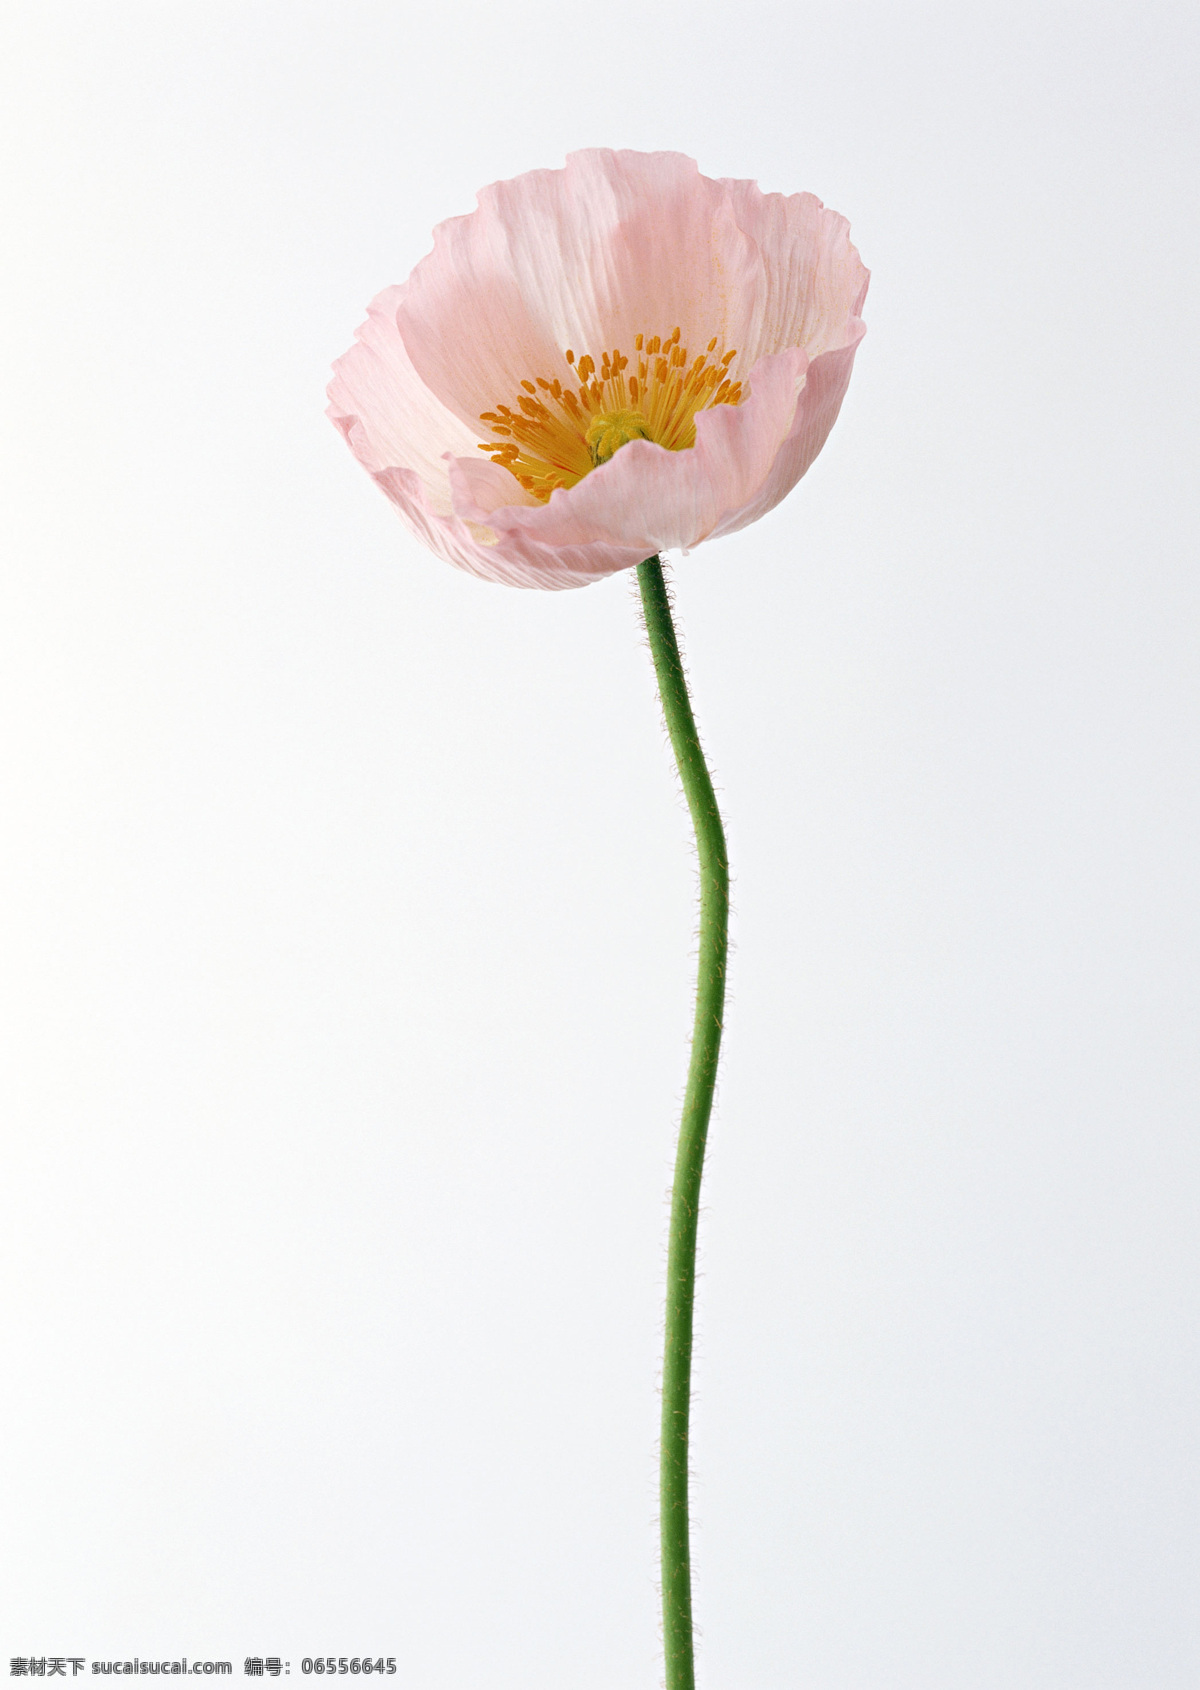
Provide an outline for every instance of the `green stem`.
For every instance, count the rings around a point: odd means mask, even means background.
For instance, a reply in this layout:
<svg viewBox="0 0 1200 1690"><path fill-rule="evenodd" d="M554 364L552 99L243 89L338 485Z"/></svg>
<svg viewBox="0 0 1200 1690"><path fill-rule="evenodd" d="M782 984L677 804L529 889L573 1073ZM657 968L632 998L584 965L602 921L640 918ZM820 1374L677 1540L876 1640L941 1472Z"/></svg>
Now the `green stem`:
<svg viewBox="0 0 1200 1690"><path fill-rule="evenodd" d="M728 863L723 827L694 720L661 562L656 555L638 566L639 589L664 715L695 832L700 878L699 966L692 1048L677 1150L670 1221L662 1392L660 1490L663 1624L667 1690L695 1690L689 1528L689 1430L698 1211L706 1140L714 1093L722 1028L728 936Z"/></svg>

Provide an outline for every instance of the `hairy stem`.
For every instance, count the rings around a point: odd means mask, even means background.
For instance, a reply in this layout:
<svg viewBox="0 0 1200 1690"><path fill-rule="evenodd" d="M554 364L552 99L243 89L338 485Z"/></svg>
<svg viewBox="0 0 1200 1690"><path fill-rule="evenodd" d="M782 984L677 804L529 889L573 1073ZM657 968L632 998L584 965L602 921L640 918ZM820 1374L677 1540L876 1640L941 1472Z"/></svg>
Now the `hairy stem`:
<svg viewBox="0 0 1200 1690"><path fill-rule="evenodd" d="M698 1211L706 1140L714 1093L722 1028L728 937L728 863L724 833L711 779L697 734L661 562L656 555L638 566L639 590L665 719L694 828L700 875L699 963L692 1048L677 1150L670 1219L662 1392L660 1489L663 1624L667 1690L695 1690L689 1523L689 1430Z"/></svg>

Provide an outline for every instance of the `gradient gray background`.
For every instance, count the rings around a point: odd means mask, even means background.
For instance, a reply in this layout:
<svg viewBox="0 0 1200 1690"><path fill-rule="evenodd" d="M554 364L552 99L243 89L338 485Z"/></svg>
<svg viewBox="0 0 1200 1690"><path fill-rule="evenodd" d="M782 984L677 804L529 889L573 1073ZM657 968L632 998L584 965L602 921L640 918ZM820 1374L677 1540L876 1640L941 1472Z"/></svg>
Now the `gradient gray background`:
<svg viewBox="0 0 1200 1690"><path fill-rule="evenodd" d="M559 596L482 585L420 551L322 416L324 382L375 291L408 275L439 219L471 209L475 188L594 144L687 150L707 173L814 191L846 216L875 281L845 413L809 478L760 525L678 562L677 594L703 731L724 793L736 883L732 998L704 1216L695 1468L701 1676L709 1690L1182 1690L1200 1681L1197 1587L1197 682L1197 29L1191 5L513 4L14 6L4 8L3 807L3 1653L216 1656L393 1653L412 1690L619 1690L656 1684L655 1441L665 1198L689 1024L694 873L627 577Z"/></svg>

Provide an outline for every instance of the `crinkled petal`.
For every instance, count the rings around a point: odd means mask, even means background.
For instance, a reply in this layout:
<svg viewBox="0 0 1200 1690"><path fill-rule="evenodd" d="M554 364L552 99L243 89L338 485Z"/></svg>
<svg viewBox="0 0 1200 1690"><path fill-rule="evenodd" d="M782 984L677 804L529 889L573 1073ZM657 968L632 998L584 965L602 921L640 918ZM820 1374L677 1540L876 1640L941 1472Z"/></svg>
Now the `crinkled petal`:
<svg viewBox="0 0 1200 1690"><path fill-rule="evenodd" d="M478 429L469 428L441 403L413 368L396 323L396 310L406 291L401 285L385 289L369 306L367 320L356 333L356 345L334 364L334 377L328 388L328 414L343 434L355 456L370 473L399 466L417 473L434 508L448 515L452 509L443 456L447 452L459 454L477 451Z"/></svg>
<svg viewBox="0 0 1200 1690"><path fill-rule="evenodd" d="M729 348L755 313L762 270L754 241L739 228L725 184L701 176L694 161L678 154L593 151L570 154L564 171L539 170L480 191L478 211L442 224L435 232L433 252L415 268L398 313L399 327L415 369L451 410L471 424L497 403L513 403L523 380L566 378L563 349L594 354L619 346L631 351L635 333L668 335L679 325L683 343L700 350L714 335Z"/></svg>
<svg viewBox="0 0 1200 1690"><path fill-rule="evenodd" d="M870 276L849 239L849 222L808 192L789 196L762 193L755 182L727 179L720 184L729 196L732 216L745 237L753 242L759 266L756 288L747 298L748 309L740 351L750 362L788 345L803 345L811 358L862 338L859 319Z"/></svg>
<svg viewBox="0 0 1200 1690"><path fill-rule="evenodd" d="M837 417L848 386L857 345L866 329L862 322L852 318L850 328L852 338L849 344L826 352L811 360L788 434L780 444L769 472L753 497L736 510L729 511L707 537L714 538L741 529L768 512L789 493L817 457Z"/></svg>

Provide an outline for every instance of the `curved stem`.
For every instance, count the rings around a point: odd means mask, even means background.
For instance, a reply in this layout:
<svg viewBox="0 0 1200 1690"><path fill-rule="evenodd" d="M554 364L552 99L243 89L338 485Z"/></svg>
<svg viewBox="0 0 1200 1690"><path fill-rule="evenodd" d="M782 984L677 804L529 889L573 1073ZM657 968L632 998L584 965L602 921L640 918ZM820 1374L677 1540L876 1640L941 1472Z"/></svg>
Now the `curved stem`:
<svg viewBox="0 0 1200 1690"><path fill-rule="evenodd" d="M663 1624L667 1690L695 1690L689 1528L689 1429L698 1210L706 1140L714 1093L722 1028L728 936L728 863L723 827L694 720L661 562L656 555L638 566L638 583L663 710L694 828L700 873L699 967L692 1048L677 1151L670 1220L662 1394L660 1486Z"/></svg>

